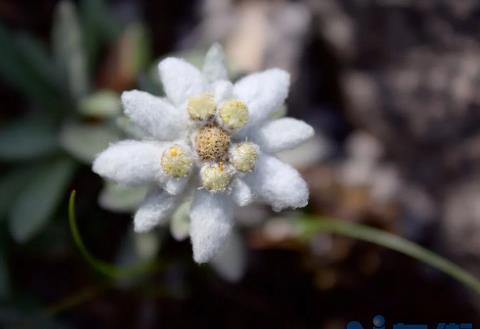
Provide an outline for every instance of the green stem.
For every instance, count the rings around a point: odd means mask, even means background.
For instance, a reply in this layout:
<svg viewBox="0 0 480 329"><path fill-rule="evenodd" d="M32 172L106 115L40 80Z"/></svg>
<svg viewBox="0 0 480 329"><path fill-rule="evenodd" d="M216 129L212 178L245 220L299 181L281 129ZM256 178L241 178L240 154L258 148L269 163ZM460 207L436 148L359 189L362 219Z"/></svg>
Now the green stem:
<svg viewBox="0 0 480 329"><path fill-rule="evenodd" d="M106 262L97 259L89 253L80 235L77 224L75 206L75 201L76 191L74 190L70 193L69 203L69 207L68 211L69 215L69 222L71 233L75 243L84 259L98 272L108 277L116 279L129 278L158 270L159 264L152 260L139 263L126 268L120 268Z"/></svg>
<svg viewBox="0 0 480 329"><path fill-rule="evenodd" d="M339 220L310 217L299 219L296 223L300 234L305 238L309 238L320 232L337 234L373 243L396 251L412 257L429 265L436 269L445 273L479 294L480 294L480 281L475 277L455 264L424 248L399 236L374 228L367 226Z"/></svg>

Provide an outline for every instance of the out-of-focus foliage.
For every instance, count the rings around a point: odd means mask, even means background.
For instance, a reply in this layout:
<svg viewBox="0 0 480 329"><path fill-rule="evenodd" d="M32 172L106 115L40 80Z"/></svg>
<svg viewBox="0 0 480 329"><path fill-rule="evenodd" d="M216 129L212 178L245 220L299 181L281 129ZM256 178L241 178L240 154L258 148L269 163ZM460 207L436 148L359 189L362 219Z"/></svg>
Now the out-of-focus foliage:
<svg viewBox="0 0 480 329"><path fill-rule="evenodd" d="M48 117L42 117L39 115L31 115L21 120L15 121L3 128L0 134L0 158L4 161L23 161L34 160L35 158L47 156L58 150L57 136L55 134L55 125L52 119Z"/></svg>
<svg viewBox="0 0 480 329"><path fill-rule="evenodd" d="M9 236L18 244L34 243L44 247L47 252L52 252L47 245L48 236L55 237L57 250L64 248L68 237L52 222L58 215L64 224L66 194L77 174L89 167L94 156L108 145L128 133L129 122L125 126L118 125L121 112L119 92L136 84L137 79L146 68L150 61L149 40L141 23L134 21L123 24L111 14L110 10L103 1L91 0L81 0L77 7L72 1L59 1L54 11L50 42L51 46L32 35L21 31L15 31L0 23L0 43L5 45L0 52L0 78L23 96L27 104L26 110L20 115L11 117L7 116L0 123L0 164L2 172L0 179L0 219L5 219L5 230L0 230L1 251L0 260L0 299L12 298L19 299L18 294L11 295L9 268L12 262L7 241ZM39 305L34 305L27 306L11 312L0 309L0 323L6 327L18 325L19 321L36 321L37 326L50 327L48 323L40 325L35 314ZM117 207L124 207L130 201L117 198ZM104 62L109 63L110 71L104 72ZM105 199L112 199L108 191L103 193ZM106 80L101 77L106 74L113 75Z"/></svg>
<svg viewBox="0 0 480 329"><path fill-rule="evenodd" d="M66 90L74 100L78 100L86 96L89 90L89 82L87 76L87 69L86 52L82 37L81 30L74 5L71 2L65 1L59 3L55 14L52 35L52 43L53 57L56 65L61 75L62 81L62 85L66 85Z"/></svg>
<svg viewBox="0 0 480 329"><path fill-rule="evenodd" d="M85 162L86 164L90 164L96 155L111 143L117 141L119 137L118 128L108 125L100 125L84 124L76 122L64 124L60 137L61 144L66 151L79 160Z"/></svg>
<svg viewBox="0 0 480 329"><path fill-rule="evenodd" d="M19 242L23 242L28 240L46 225L48 220L62 199L67 185L73 174L75 165L71 159L67 158L62 158L49 161L35 169L35 173L30 178L13 203L9 215L9 224L10 232L15 240Z"/></svg>
<svg viewBox="0 0 480 329"><path fill-rule="evenodd" d="M123 29L112 17L103 2L87 0L80 3L80 10L70 1L60 1L54 13L51 37L52 44L51 51L41 42L29 35L14 33L0 25L0 41L11 46L0 52L0 75L14 87L24 94L32 105L32 109L22 118L5 123L0 131L0 161L7 162L13 171L4 177L0 188L13 189L12 193L3 193L0 197L0 210L9 216L9 226L13 237L19 242L27 241L43 228L54 213L56 207L64 197L66 189L73 175L75 160L89 165L96 154L125 133L117 124L117 119L120 114L120 101L118 92L134 83L140 72L145 69L149 59L148 41L140 23L127 24ZM95 90L98 63L105 60L110 63L112 77L103 83L100 90ZM110 59L99 58L99 49L104 47L111 48ZM32 175L17 173L17 168L24 161L25 171L31 171ZM59 167L53 158L65 157L64 164Z"/></svg>

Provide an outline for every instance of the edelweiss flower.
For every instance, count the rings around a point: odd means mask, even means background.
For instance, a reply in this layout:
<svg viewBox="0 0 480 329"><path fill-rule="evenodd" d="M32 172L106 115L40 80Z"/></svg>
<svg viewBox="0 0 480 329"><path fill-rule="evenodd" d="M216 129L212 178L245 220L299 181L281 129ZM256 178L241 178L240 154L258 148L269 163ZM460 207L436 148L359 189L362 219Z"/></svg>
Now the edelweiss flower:
<svg viewBox="0 0 480 329"><path fill-rule="evenodd" d="M222 48L217 43L207 53L202 73L196 68L183 60L175 58L165 58L159 65L159 72L167 98L157 97L138 90L124 92L122 98L125 114L150 137L142 141L128 140L113 144L95 159L92 170L105 178L128 185L151 185L150 191L134 216L134 227L136 232L144 232L166 222L181 203L192 198L190 213L190 234L195 262L206 262L215 254L225 241L232 229L234 205L244 206L253 201L261 201L270 204L276 212L289 207L294 208L307 206L308 200L308 187L297 171L271 154L297 146L313 135L313 129L304 122L291 118L272 119L272 114L286 101L289 85L289 74L277 68L250 75L233 84L228 81Z"/></svg>

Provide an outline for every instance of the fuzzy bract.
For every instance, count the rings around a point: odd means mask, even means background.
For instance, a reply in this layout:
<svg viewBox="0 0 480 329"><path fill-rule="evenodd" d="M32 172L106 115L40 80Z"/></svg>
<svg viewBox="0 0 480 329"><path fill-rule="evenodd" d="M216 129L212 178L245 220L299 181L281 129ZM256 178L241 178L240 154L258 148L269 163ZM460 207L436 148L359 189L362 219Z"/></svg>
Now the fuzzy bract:
<svg viewBox="0 0 480 329"><path fill-rule="evenodd" d="M168 221L179 207L185 212L185 204L189 204L190 232L194 260L199 263L207 262L217 253L232 232L234 206L245 206L254 201L266 202L276 211L307 206L309 194L307 184L295 169L276 158L274 153L295 147L313 136L314 130L303 121L290 118L273 119L272 115L283 105L288 94L290 79L288 72L278 69L272 69L246 76L234 84L228 80L224 54L220 45L214 44L207 54L202 72L182 59L166 58L159 63L159 74L165 90L165 97L160 97L136 90L124 92L122 96L124 111L131 121L144 132L145 140L127 140L113 144L97 156L93 164L93 171L107 179L127 185L150 185L150 191L134 215L134 229L138 232L145 232Z"/></svg>

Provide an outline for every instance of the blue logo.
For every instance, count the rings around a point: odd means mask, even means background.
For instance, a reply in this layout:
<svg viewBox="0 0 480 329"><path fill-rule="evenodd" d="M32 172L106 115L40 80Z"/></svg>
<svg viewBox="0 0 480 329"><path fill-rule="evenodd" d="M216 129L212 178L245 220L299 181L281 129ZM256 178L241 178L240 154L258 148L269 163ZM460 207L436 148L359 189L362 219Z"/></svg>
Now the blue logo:
<svg viewBox="0 0 480 329"><path fill-rule="evenodd" d="M405 323L394 323L391 327L391 329L473 329L472 323L448 323L442 322L435 324L437 325L430 326L427 324L409 323ZM372 324L371 329L382 329L387 329L385 319L382 315L375 315L372 319ZM368 325L366 328L358 321L351 321L347 323L346 329L369 329Z"/></svg>

